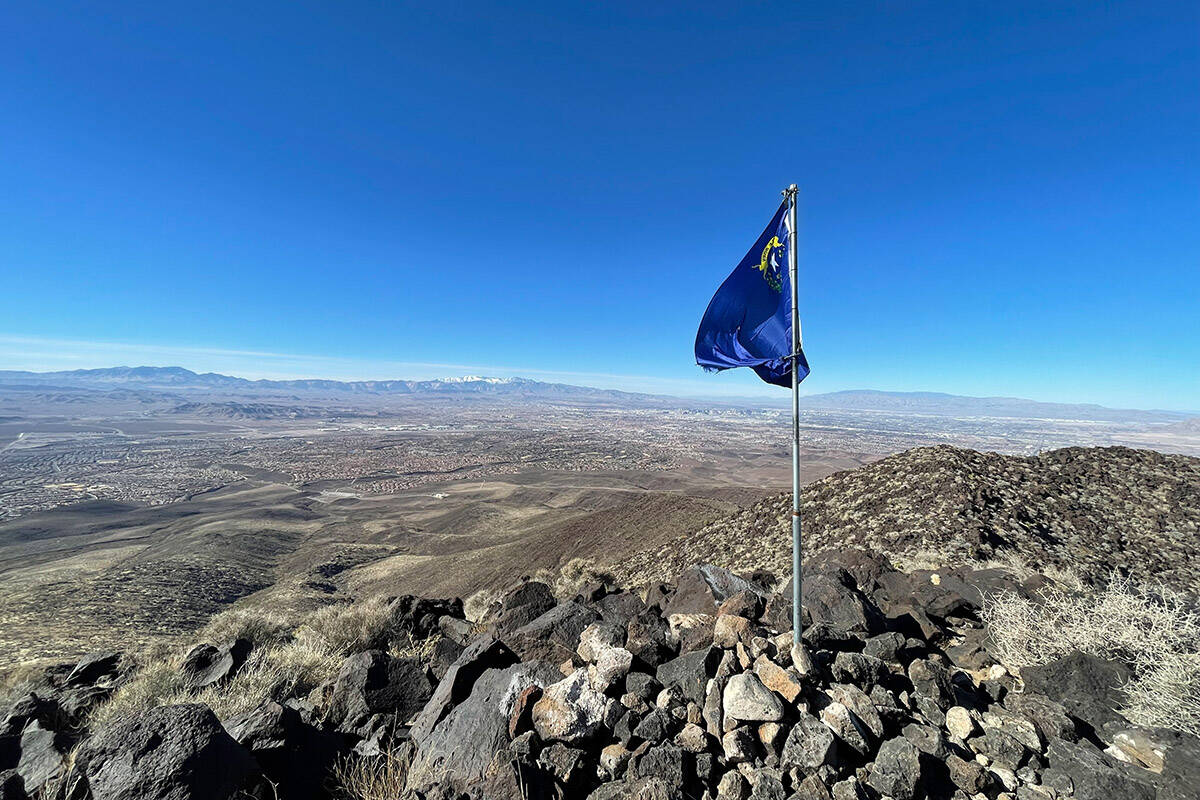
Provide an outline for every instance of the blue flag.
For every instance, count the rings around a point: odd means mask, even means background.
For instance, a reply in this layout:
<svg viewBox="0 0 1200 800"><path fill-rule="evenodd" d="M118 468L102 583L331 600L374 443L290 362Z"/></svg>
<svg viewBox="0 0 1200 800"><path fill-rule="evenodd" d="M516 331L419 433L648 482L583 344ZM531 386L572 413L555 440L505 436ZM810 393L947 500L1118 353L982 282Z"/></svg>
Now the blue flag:
<svg viewBox="0 0 1200 800"><path fill-rule="evenodd" d="M736 367L750 367L767 383L791 387L792 317L789 265L790 239L787 202L784 202L755 244L716 292L701 321L695 344L696 363L710 372ZM809 373L809 366L802 351L797 359L798 381L802 381Z"/></svg>

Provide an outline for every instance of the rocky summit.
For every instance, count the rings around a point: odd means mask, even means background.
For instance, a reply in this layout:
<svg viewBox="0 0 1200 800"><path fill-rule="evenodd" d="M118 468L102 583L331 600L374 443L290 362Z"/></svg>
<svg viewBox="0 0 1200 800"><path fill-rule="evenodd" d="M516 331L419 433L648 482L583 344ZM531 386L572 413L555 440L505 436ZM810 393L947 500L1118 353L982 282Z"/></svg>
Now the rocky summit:
<svg viewBox="0 0 1200 800"><path fill-rule="evenodd" d="M943 446L910 449L864 467L837 473L805 486L801 499L806 556L848 546L884 552L901 561L914 556L934 558L945 564L1015 558L1043 569L1053 567L1072 570L1088 581L1103 580L1114 570L1140 581L1157 582L1200 593L1200 562L1195 557L1200 528L1200 458L1120 447L1064 448L1022 457ZM628 581L666 580L689 564L710 562L736 570L790 571L790 538L778 534L789 529L791 494L772 497L709 526L623 560L615 570Z"/></svg>
<svg viewBox="0 0 1200 800"><path fill-rule="evenodd" d="M156 681L201 687L150 708L96 720L87 710L138 681L120 653L99 654L30 679L0 717L0 799L109 800L254 797L437 800L528 798L771 800L1188 800L1200 785L1200 740L1188 734L1131 725L1108 700L1129 676L1124 665L1076 653L1015 676L999 661L980 615L983 604L998 593L1034 598L1045 578L1019 578L1001 569L901 572L877 552L850 549L815 558L803 581L803 640L792 645L790 590L775 592L779 577L766 572L737 574L709 564L687 568L672 580L628 589L597 579L557 597L546 584L526 579L497 596L474 622L466 621L461 603L402 597L386 606L392 627L437 643L413 656L369 647L346 653L331 677L315 688L284 679L260 705L221 717L199 700L253 668L260 644L212 642L166 663Z"/></svg>

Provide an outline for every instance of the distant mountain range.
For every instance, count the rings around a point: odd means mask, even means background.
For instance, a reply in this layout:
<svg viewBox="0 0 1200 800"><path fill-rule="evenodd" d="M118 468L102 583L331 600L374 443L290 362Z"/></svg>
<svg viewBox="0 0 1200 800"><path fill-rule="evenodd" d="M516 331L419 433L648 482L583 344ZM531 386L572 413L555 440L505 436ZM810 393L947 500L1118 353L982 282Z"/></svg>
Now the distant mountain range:
<svg viewBox="0 0 1200 800"><path fill-rule="evenodd" d="M181 367L153 367L141 366L48 372L0 371L0 388L69 388L108 391L117 390L206 391L217 394L257 395L272 393L306 393L330 395L366 395L498 396L518 400L590 400L645 405L695 405L700 401L538 381L519 377L505 378L470 376L417 381L406 380L341 381L316 379L288 380L253 380L214 373L197 373ZM890 392L871 390L855 390L802 396L801 405L806 410L857 411L960 417L994 417L1036 419L1057 419L1133 423L1181 423L1185 431L1197 426L1195 414L1171 411L1114 409L1092 404L1063 404L1004 397L972 397L930 392ZM719 401L721 405L778 407L784 399L782 395L777 401Z"/></svg>
<svg viewBox="0 0 1200 800"><path fill-rule="evenodd" d="M1007 397L973 397L930 392L890 392L871 390L851 390L801 397L803 408L815 410L850 410L921 414L941 416L980 416L1037 419L1061 419L1118 422L1178 422L1195 416L1184 412L1153 410L1115 409L1093 404L1074 404L1052 403Z"/></svg>

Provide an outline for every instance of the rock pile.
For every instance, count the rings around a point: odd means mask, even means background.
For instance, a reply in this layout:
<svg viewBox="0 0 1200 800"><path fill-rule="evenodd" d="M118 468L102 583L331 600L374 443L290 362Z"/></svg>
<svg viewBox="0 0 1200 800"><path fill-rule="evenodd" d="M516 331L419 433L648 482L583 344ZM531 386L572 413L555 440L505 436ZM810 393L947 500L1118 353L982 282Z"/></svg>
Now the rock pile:
<svg viewBox="0 0 1200 800"><path fill-rule="evenodd" d="M900 573L878 554L847 550L816 559L803 580L804 641L792 646L790 590L775 594L776 577L761 573L740 576L709 565L688 569L675 580L629 591L597 583L560 603L543 583L526 582L509 590L478 625L462 619L461 604L407 599L396 607L442 637L429 664L372 650L350 655L333 681L304 696L278 698L249 713L221 721L202 704L168 706L113 721L97 732L78 729L83 714L125 678L120 655L106 654L48 674L44 687L17 700L0 721L0 799L19 800L39 794L64 800L129 798L332 797L340 791L328 781L332 764L347 757L403 765L394 796L412 800L475 798L708 798L712 800L1058 800L1183 800L1196 797L1200 779L1200 743L1193 737L1131 727L1102 700L1120 678L1120 666L1081 656L1062 659L1018 680L995 662L977 612L987 592L1032 593L1040 584L996 570ZM215 644L184 659L185 678L203 685L245 656L244 647Z"/></svg>

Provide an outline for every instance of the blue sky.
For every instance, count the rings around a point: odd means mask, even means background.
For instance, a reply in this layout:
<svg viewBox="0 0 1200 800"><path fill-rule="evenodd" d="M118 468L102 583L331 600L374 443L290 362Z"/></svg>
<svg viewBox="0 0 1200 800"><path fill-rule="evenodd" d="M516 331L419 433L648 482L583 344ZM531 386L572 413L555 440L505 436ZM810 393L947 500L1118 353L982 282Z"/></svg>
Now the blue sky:
<svg viewBox="0 0 1200 800"><path fill-rule="evenodd" d="M481 371L688 394L778 394L745 370L707 376L691 363L694 331L710 295L760 232L789 181L801 185L801 288L810 392L865 387L1200 410L1200 157L1200 10L1189 3L608 3L602 4L368 3L155 4L19 4L0 18L0 186L0 368L48 369L133 363L173 364L253 376L418 377Z"/></svg>

